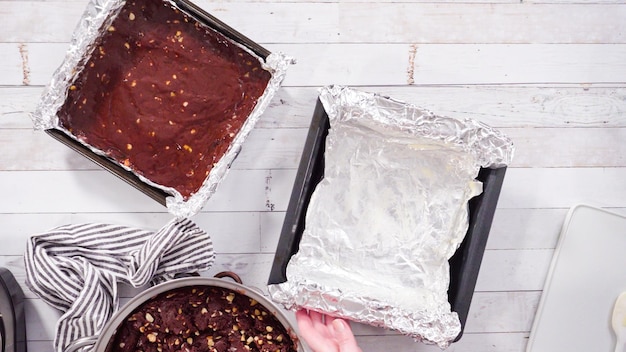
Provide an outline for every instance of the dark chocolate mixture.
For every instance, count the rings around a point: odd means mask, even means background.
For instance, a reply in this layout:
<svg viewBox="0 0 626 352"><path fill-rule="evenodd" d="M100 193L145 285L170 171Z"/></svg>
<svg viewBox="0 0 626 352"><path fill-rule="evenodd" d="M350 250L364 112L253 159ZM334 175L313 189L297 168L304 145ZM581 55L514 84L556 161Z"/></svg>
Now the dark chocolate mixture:
<svg viewBox="0 0 626 352"><path fill-rule="evenodd" d="M262 68L259 60L242 49L161 0L128 1L96 46L84 69L69 89L67 99L59 112L60 125L88 144L103 151L110 157L157 184L176 189L186 199L198 190L216 162L222 157L268 84L270 73Z"/></svg>
<svg viewBox="0 0 626 352"><path fill-rule="evenodd" d="M189 351L205 352L242 351L273 351L290 352L295 351L294 343L285 328L265 307L253 299L232 290L209 286L199 286L176 289L162 294L138 307L119 327L116 335L109 343L107 351L133 352L138 351L148 352Z"/></svg>

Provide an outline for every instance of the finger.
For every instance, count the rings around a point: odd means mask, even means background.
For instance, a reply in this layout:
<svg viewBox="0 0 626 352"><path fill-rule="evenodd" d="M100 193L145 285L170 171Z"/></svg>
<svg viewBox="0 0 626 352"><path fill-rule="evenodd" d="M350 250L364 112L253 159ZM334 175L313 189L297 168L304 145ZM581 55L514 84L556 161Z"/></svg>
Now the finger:
<svg viewBox="0 0 626 352"><path fill-rule="evenodd" d="M300 336L311 348L314 351L320 352L337 351L336 347L333 346L331 342L329 342L328 330L324 326L323 332L317 329L317 328L321 322L321 318L313 314L313 318L310 314L314 312L308 312L304 309L296 312L296 319L299 328ZM319 321L316 323L313 321L315 320Z"/></svg>
<svg viewBox="0 0 626 352"><path fill-rule="evenodd" d="M322 323L323 325L324 316L323 314L313 310L309 310L308 313L309 316L313 323L316 324Z"/></svg>
<svg viewBox="0 0 626 352"><path fill-rule="evenodd" d="M314 328L321 333L325 333L327 329L325 325L324 319L327 318L324 314L317 312L318 311L309 310L308 314L312 322Z"/></svg>
<svg viewBox="0 0 626 352"><path fill-rule="evenodd" d="M333 322L336 318L332 316L327 315L325 316L325 320L324 322L327 327L332 330L333 328L332 322L333 324Z"/></svg>
<svg viewBox="0 0 626 352"><path fill-rule="evenodd" d="M315 333L321 336L321 332L325 330L318 328L323 325L322 318L312 311L308 311L304 309L296 311L296 318L299 328L306 333Z"/></svg>
<svg viewBox="0 0 626 352"><path fill-rule="evenodd" d="M351 329L347 322L342 319L334 319L332 323L334 335L336 341L339 346L339 352L361 352L361 349L359 348Z"/></svg>
<svg viewBox="0 0 626 352"><path fill-rule="evenodd" d="M307 329L313 325L312 321L308 313L305 309L301 309L295 312L297 313L295 314L297 322L299 327Z"/></svg>

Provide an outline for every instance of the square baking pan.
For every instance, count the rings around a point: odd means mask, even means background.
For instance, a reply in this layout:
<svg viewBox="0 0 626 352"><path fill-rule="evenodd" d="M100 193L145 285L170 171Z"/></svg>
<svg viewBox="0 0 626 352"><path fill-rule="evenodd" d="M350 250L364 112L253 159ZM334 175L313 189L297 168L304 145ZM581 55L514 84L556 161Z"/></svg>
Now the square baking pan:
<svg viewBox="0 0 626 352"><path fill-rule="evenodd" d="M151 185L143 181L134 173L124 168L110 158L105 156L100 155L94 152L88 147L71 137L59 129L51 128L44 131L54 138L134 187L162 205L166 207L166 198L173 195L160 188ZM212 29L246 48L263 59L267 59L271 52L218 19L190 1L186 0L172 0L172 3L176 5L180 10L187 14L200 23ZM238 154L238 149L234 153Z"/></svg>
<svg viewBox="0 0 626 352"><path fill-rule="evenodd" d="M461 324L461 331L455 341L461 338L467 317L493 218L507 167L493 168L482 168L476 178L483 183L483 192L469 201L469 227L463 242L449 261L450 267L450 280L448 297L452 310L458 314ZM309 131L289 202L268 282L269 285L287 282L286 269L291 256L297 252L304 228L307 209L313 191L324 175L324 158L325 140L330 126L328 116L320 101L318 99L313 115Z"/></svg>

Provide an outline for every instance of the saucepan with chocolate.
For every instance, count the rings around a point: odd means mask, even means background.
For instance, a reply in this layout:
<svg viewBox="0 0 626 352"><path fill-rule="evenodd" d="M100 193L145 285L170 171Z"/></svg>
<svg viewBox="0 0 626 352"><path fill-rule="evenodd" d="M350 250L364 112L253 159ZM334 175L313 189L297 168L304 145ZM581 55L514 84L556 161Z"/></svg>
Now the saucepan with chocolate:
<svg viewBox="0 0 626 352"><path fill-rule="evenodd" d="M136 296L115 314L98 337L82 339L69 348L69 352L93 344L93 352L136 351L157 351L161 352L174 351L273 351L288 352L303 351L303 348L285 315L271 302L260 293L241 284L235 274L236 282L217 278L195 277L177 279L157 285ZM227 276L233 277L232 273L226 272Z"/></svg>

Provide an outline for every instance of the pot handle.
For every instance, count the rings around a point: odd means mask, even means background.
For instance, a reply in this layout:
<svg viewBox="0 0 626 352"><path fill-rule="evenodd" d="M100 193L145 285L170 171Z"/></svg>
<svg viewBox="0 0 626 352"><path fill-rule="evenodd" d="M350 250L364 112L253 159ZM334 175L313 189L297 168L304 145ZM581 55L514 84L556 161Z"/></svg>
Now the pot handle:
<svg viewBox="0 0 626 352"><path fill-rule="evenodd" d="M88 336L90 337L85 337L77 339L70 343L64 350L64 352L74 352L79 350L83 348L83 347L92 346L97 342L97 336Z"/></svg>
<svg viewBox="0 0 626 352"><path fill-rule="evenodd" d="M223 271L214 275L215 278L223 278L227 277L240 284L242 284L242 281L240 277L235 273L231 271Z"/></svg>
<svg viewBox="0 0 626 352"><path fill-rule="evenodd" d="M242 284L242 281L240 277L235 273L231 271L223 271L213 276L216 278L222 278L227 277L240 284ZM253 290L262 295L266 294L260 288L252 286L247 286L248 288Z"/></svg>

